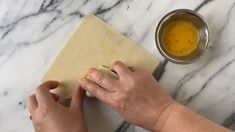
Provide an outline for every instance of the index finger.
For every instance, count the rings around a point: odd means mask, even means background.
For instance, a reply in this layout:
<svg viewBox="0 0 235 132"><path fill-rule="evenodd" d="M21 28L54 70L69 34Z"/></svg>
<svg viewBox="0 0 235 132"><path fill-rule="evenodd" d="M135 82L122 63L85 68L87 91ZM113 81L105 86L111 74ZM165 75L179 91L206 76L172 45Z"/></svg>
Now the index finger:
<svg viewBox="0 0 235 132"><path fill-rule="evenodd" d="M36 91L35 95L36 93L36 97L38 104L39 105L43 105L41 104L45 105L52 104L50 103L54 102L54 100L49 91L51 90L49 89L53 89L56 88L59 84L59 82L55 81L47 81L43 83L37 87Z"/></svg>
<svg viewBox="0 0 235 132"><path fill-rule="evenodd" d="M99 70L92 68L91 67L88 71L88 79L89 79L94 82L96 83L107 90L111 92L115 92L115 90L116 90L114 86L115 86L117 82L116 83L116 79L113 78L115 77L112 77L106 73L103 72Z"/></svg>
<svg viewBox="0 0 235 132"><path fill-rule="evenodd" d="M108 98L109 98L111 92L105 89L93 82L87 79L81 78L81 80L80 78L78 82L80 86L80 87L89 92L93 95L95 96L102 101L107 103L108 102L109 102Z"/></svg>

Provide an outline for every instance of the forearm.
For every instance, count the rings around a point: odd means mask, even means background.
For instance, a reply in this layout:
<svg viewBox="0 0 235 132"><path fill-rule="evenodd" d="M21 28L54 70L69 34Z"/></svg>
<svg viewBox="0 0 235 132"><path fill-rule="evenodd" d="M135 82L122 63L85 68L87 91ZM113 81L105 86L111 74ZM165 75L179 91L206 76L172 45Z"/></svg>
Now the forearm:
<svg viewBox="0 0 235 132"><path fill-rule="evenodd" d="M189 109L178 103L174 103L174 104L170 106L163 112L158 121L155 128L154 127L154 131L159 132L170 132L174 131L187 132L209 132L207 131L219 132L223 131L224 132L230 132L230 130L219 125L199 115L195 113Z"/></svg>

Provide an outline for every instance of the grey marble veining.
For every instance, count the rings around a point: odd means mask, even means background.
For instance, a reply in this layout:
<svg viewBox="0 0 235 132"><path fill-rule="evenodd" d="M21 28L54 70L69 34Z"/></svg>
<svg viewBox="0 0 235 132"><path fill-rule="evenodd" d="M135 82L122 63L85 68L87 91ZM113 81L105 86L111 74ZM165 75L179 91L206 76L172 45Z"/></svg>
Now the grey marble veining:
<svg viewBox="0 0 235 132"><path fill-rule="evenodd" d="M9 132L13 131L16 132L20 131L31 132L33 130L26 107L26 99L28 95L32 93L39 82L41 77L55 57L84 15L90 11L133 40L156 57L163 60L162 56L158 52L155 46L154 37L155 29L158 22L164 14L175 9L186 8L194 10L200 13L206 20L210 27L211 32L210 45L205 55L200 58L197 62L187 65L179 65L168 63L165 68L165 72L160 81L161 85L166 89L173 98L190 108L194 111L212 120L235 130L235 68L235 0L193 0L189 1L171 0L147 0L143 1L133 0L37 0L1 0L0 3L0 131ZM86 100L87 120L91 131L114 131L119 127L123 120L118 113L114 112L111 108L95 99ZM140 132L147 130L132 125L124 131L131 131Z"/></svg>

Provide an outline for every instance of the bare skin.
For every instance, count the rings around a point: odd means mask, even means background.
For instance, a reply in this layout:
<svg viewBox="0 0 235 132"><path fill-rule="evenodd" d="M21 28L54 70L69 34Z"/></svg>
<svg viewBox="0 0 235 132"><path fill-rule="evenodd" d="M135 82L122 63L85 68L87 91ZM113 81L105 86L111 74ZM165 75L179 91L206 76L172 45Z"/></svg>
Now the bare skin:
<svg viewBox="0 0 235 132"><path fill-rule="evenodd" d="M48 90L56 88L59 84L58 82L54 81L48 81L43 83L36 89L36 93L28 97L28 109L31 114L33 125L35 129L36 132L86 132L87 130L84 118L83 109L83 96L84 92L83 90L79 88L75 88L73 92L72 97L71 106L69 107L65 107L57 102L56 102L59 98L56 94L51 94Z"/></svg>
<svg viewBox="0 0 235 132"><path fill-rule="evenodd" d="M119 79L115 79L103 73L96 69L92 68L88 70L88 75L89 79L80 79L79 82L80 86L95 96L102 101L108 104L115 110L121 114L128 122L141 126L152 131L170 132L174 131L187 132L209 132L207 131L219 132L223 131L224 132L231 131L200 116L178 103L169 97L162 89L152 76L152 75L142 70L135 68L129 68L121 62L116 62L112 65L112 69L119 75Z"/></svg>
<svg viewBox="0 0 235 132"><path fill-rule="evenodd" d="M141 126L149 130L156 132L170 132L174 131L187 132L206 132L210 131L217 132L231 132L229 130L204 118L188 109L182 105L176 102L169 96L165 92L150 74L142 70L127 66L120 62L116 62L112 65L112 69L118 74L119 78L116 79L94 68L89 69L87 73L89 80L83 78L79 79L78 84L82 89L86 90L99 99L109 105L118 112L130 123ZM83 104L83 91L78 88L74 90L72 97L72 102L69 108L63 106L55 101L59 99L57 96L50 93L49 90L57 87L59 82L52 81L48 81L39 86L36 91L36 95L31 95L28 99L28 108L31 114L34 127L36 132L83 132L87 130L84 119L82 104Z"/></svg>

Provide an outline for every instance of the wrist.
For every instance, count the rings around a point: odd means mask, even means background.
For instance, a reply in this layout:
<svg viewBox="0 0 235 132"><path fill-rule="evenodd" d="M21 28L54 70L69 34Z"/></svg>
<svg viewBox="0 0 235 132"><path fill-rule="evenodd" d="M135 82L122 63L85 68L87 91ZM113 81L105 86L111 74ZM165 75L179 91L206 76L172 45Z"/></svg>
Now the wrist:
<svg viewBox="0 0 235 132"><path fill-rule="evenodd" d="M182 104L180 104L175 101L171 101L165 108L161 113L158 118L152 131L156 132L160 132L163 127L164 127L167 122L167 121L171 115L172 112L175 111L179 110L181 105Z"/></svg>

